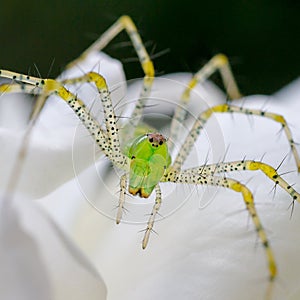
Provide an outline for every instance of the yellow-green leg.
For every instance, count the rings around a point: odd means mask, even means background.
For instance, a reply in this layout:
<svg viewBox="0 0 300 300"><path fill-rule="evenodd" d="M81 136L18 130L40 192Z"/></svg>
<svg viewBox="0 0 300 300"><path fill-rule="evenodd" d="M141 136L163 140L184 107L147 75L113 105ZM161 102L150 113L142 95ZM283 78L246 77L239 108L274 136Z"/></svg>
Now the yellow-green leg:
<svg viewBox="0 0 300 300"><path fill-rule="evenodd" d="M212 115L214 113L240 113L248 115L255 115L268 118L276 122L280 123L285 132L286 136L291 148L299 172L300 169L300 160L299 155L296 149L294 140L293 140L291 132L283 116L273 113L267 112L260 110L249 109L235 106L227 104L221 104L210 108L201 113L200 114L194 123L193 126L185 140L172 166L174 170L179 170L189 154L194 144L205 124Z"/></svg>
<svg viewBox="0 0 300 300"><path fill-rule="evenodd" d="M178 183L197 184L202 185L221 186L242 194L246 207L250 215L262 244L265 250L266 255L268 263L269 272L271 281L274 280L277 274L277 269L275 260L273 252L270 245L264 229L261 222L256 210L254 202L252 193L246 186L239 182L233 179L222 177L207 175L203 175L199 176L192 173L184 172L177 172L172 170L164 176L163 181Z"/></svg>
<svg viewBox="0 0 300 300"><path fill-rule="evenodd" d="M241 171L245 170L252 171L261 171L270 179L277 185L277 184L282 188L292 197L293 201L298 201L300 204L300 196L293 187L284 180L273 167L269 165L262 162L250 160L240 160L242 161L226 162L222 162L215 164L211 164L193 168L181 171L181 174L184 174L188 176L194 176L201 177L212 176L218 173L225 173L235 171Z"/></svg>
<svg viewBox="0 0 300 300"><path fill-rule="evenodd" d="M23 93L37 95L41 93L41 90L37 87L27 84L23 83L24 84L13 83L11 84L4 84L0 85L0 94L13 93Z"/></svg>
<svg viewBox="0 0 300 300"><path fill-rule="evenodd" d="M102 76L94 72L90 72L82 76L68 80L68 83L76 84L77 83L82 83L90 82L95 84L97 88L100 95L101 100L103 107L105 119L107 141L112 152L115 157L115 160L118 160L118 165L122 165L123 162L125 162L120 147L120 143L117 123L115 114L110 96L110 92L109 91L105 80ZM87 130L92 124L86 124ZM78 111L77 110L77 114L82 112Z"/></svg>
<svg viewBox="0 0 300 300"><path fill-rule="evenodd" d="M106 156L108 156L113 163L119 168L126 169L129 160L121 153L118 136L118 130L115 122L115 116L112 105L107 85L104 78L97 73L91 72L81 77L78 80L95 83L100 95L103 105L107 129L106 133L102 130L99 124L90 114L82 101L69 91L58 81L50 79L42 79L4 70L0 70L0 76L11 79L17 82L23 83L27 85L31 85L40 89L43 96L45 98L53 94L55 94L64 100L71 108L89 131L94 139Z"/></svg>
<svg viewBox="0 0 300 300"><path fill-rule="evenodd" d="M187 107L190 101L190 94L197 84L205 82L214 72L219 71L221 75L225 88L226 92L230 99L237 99L242 97L239 90L235 80L227 57L223 54L216 55L207 63L192 77L182 95L179 103L175 110L170 129L169 143L168 146L171 152L173 149L173 145L178 139L180 131L180 125L184 120L186 116Z"/></svg>
<svg viewBox="0 0 300 300"><path fill-rule="evenodd" d="M129 122L134 129L139 122L142 115L146 100L147 100L150 94L155 73L153 64L134 23L129 16L123 15L87 49L76 59L68 64L67 69L75 65L79 62L85 59L88 54L94 51L99 51L103 49L110 41L122 31L125 30L129 37L137 54L143 70L145 75L144 78L142 90L140 94L139 100L129 120Z"/></svg>
<svg viewBox="0 0 300 300"><path fill-rule="evenodd" d="M155 203L152 209L152 211L149 218L142 243L142 247L144 250L147 246L150 237L150 233L153 231L154 221L155 223L155 218L161 206L162 199L160 186L158 184L155 188L156 197L155 199ZM128 175L124 174L121 176L120 183L120 193L118 209L117 211L116 224L119 224L122 218L123 211L124 207L125 199L127 184L127 176Z"/></svg>
<svg viewBox="0 0 300 300"><path fill-rule="evenodd" d="M123 211L124 207L125 199L127 184L127 176L128 175L124 174L121 176L120 183L120 191L119 202L116 219L116 224L119 224L122 218Z"/></svg>
<svg viewBox="0 0 300 300"><path fill-rule="evenodd" d="M149 218L142 243L142 248L145 249L147 245L149 240L150 234L153 230L153 229L155 218L160 208L162 200L161 191L159 184L157 184L155 188L156 196L155 203L153 207L152 211Z"/></svg>

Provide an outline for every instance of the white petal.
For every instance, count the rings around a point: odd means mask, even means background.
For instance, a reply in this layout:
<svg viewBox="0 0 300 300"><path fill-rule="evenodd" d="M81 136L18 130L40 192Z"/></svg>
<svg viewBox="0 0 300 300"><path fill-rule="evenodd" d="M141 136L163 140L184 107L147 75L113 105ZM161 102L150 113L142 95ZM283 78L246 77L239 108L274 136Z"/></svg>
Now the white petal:
<svg viewBox="0 0 300 300"><path fill-rule="evenodd" d="M259 242L255 248L256 236L240 195L223 189L212 189L179 185L163 185L163 206L160 213L164 218L154 224L159 236L152 234L149 246L145 251L141 250L142 233L137 233L144 228L152 205L150 201L137 198L128 199L126 206L129 211L124 218L124 223L118 226L114 224L114 207L118 200L118 176L110 171L106 160L101 160L79 174L94 158L92 149L87 151L80 139L82 132L76 132L78 145L73 153L73 162L77 177L45 197L41 201L62 226L75 240L101 271L108 288L109 299L200 299L244 299L263 298L268 284L268 273L264 251ZM275 136L281 126L271 121L257 117L250 118L240 115L223 115L213 117L197 142L186 166L203 164L209 151L209 162L218 162L223 158L226 148L231 145L225 159L229 161L244 158L259 159L265 154L264 161L276 167L289 151L289 145L283 134ZM300 246L298 241L299 213L296 209L290 222L287 208L291 200L287 194L278 188L272 203L272 182L261 174L241 172L232 176L243 181L253 190L258 211L274 250L279 269L279 278L275 283L274 291L275 299L279 299L299 296L298 279L300 264L298 257ZM272 97L258 96L248 97L245 106L259 108L263 106L270 111L284 114L288 122L296 126L292 129L295 141L299 141L299 101L300 91L299 82L295 82L285 91L279 93ZM149 115L165 114L169 109L169 103L178 101L183 85L169 83L175 80L187 82L188 78L182 75L177 79L173 77L168 79L168 83L158 81L153 91L154 111L150 106ZM195 95L188 124L197 114L200 105L206 107L212 96L213 104L223 100L219 92L207 92L200 87L197 91L203 96ZM45 183L46 191L52 190L58 180L46 174L39 183L38 178L35 183L38 188L49 178L50 188ZM280 169L281 172L296 170L293 158L285 160ZM57 165L50 158L50 164L43 166L47 172L61 170L65 163ZM34 165L38 156L40 161L50 156L53 149L49 149L49 153L42 153L29 158L29 163ZM283 176L291 183L297 183L296 187L299 191L299 181L294 172ZM129 92L128 100L136 98L137 89ZM53 138L61 133L57 130L52 132ZM69 140L67 132L62 140ZM36 140L43 141L42 133ZM69 159L71 153L67 153L64 159ZM161 108L160 103L168 104Z"/></svg>
<svg viewBox="0 0 300 300"><path fill-rule="evenodd" d="M164 218L156 223L154 228L160 235L152 234L148 248L143 251L141 245L143 233L139 233L144 227L154 201L128 197L126 205L128 212L124 218L124 223L118 226L114 224L115 211L113 209L118 200L118 177L109 172L105 161L100 161L51 195L43 199L43 203L63 227L70 232L76 241L93 260L100 269L107 284L110 299L256 299L264 297L268 284L268 271L264 250L257 238L240 194L228 190L163 184L163 202L161 214ZM265 153L264 161L277 167L290 149L284 134L276 135L281 126L270 120L258 117L251 117L252 121L245 115L224 115L213 117L196 144L196 149L191 156L187 165L198 165L205 162L209 150L209 161L219 162L223 158L226 148L230 145L226 158L227 161L246 158L259 160ZM287 209L291 201L290 196L278 187L273 201L272 182L259 172L230 173L231 177L239 179L253 190L258 211L274 250L279 269L279 277L274 286L275 300L298 294L298 276L300 267L298 230L300 217L297 204L291 221ZM300 140L298 112L300 111L300 102L293 99L300 97L300 83L295 81L284 94L278 93L275 97L257 96L249 97L243 106L262 108L285 115L287 121L297 127L292 129L296 141ZM171 88L169 78L167 84L159 84L154 89L155 99L168 99L163 103L178 101L183 86ZM292 157L285 160L279 172L294 171L296 167ZM298 183L295 187L299 189L299 181L295 172L283 176L291 183ZM208 101L200 87L197 92L202 94L202 101L196 94L193 101L199 101L203 104ZM214 104L222 100L218 91L213 94ZM194 102L191 113L195 116L198 102ZM188 78L181 75L178 80L187 82ZM136 95L136 91L129 90L130 95Z"/></svg>
<svg viewBox="0 0 300 300"><path fill-rule="evenodd" d="M0 274L0 299L13 300L51 299L55 300L72 299L106 299L106 287L101 277L95 269L74 245L43 211L33 203L21 196L18 200L9 198L1 201L0 254L1 269Z"/></svg>

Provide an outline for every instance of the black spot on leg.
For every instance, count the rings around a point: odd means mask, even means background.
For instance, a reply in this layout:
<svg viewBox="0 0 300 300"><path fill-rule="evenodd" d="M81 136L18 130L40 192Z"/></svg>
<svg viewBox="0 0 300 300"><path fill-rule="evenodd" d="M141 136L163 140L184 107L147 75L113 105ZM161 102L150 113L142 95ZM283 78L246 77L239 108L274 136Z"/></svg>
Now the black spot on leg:
<svg viewBox="0 0 300 300"><path fill-rule="evenodd" d="M262 226L260 225L256 227L256 231L259 232L263 230Z"/></svg>
<svg viewBox="0 0 300 300"><path fill-rule="evenodd" d="M269 248L269 244L268 241L264 241L263 244L263 245L265 248Z"/></svg>

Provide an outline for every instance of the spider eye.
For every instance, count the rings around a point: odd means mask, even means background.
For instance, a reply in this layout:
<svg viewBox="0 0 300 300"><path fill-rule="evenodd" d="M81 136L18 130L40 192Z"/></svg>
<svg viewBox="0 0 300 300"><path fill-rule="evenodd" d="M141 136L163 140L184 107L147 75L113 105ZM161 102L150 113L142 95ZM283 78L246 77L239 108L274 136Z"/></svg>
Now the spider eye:
<svg viewBox="0 0 300 300"><path fill-rule="evenodd" d="M163 143L163 141L159 141L159 145L162 145Z"/></svg>
<svg viewBox="0 0 300 300"><path fill-rule="evenodd" d="M152 143L153 142L153 138L151 138L148 140Z"/></svg>

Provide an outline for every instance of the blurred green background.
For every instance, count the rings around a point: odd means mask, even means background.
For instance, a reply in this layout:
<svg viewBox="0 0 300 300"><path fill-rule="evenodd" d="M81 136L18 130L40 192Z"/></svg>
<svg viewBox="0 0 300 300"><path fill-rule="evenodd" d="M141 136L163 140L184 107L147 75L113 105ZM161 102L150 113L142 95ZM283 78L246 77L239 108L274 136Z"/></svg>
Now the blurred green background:
<svg viewBox="0 0 300 300"><path fill-rule="evenodd" d="M298 77L300 72L300 27L299 23L300 9L300 2L291 0L260 1L256 0L196 1L157 0L147 1L88 0L42 1L11 1L1 3L0 34L2 43L0 49L0 67L7 69L36 75L35 64L43 77L47 76L56 77L66 63L76 57L122 14L128 14L133 18L150 52L156 53L167 52L154 60L156 71L160 74L178 71L196 71L214 54L222 52L228 55L243 94L271 94ZM128 41L127 35L123 34L106 48L107 52L122 60L128 77L135 78L142 75L139 64L130 60L136 56L130 46L122 46L121 41ZM221 79L215 76L217 82ZM49 68L54 60L53 67Z"/></svg>

